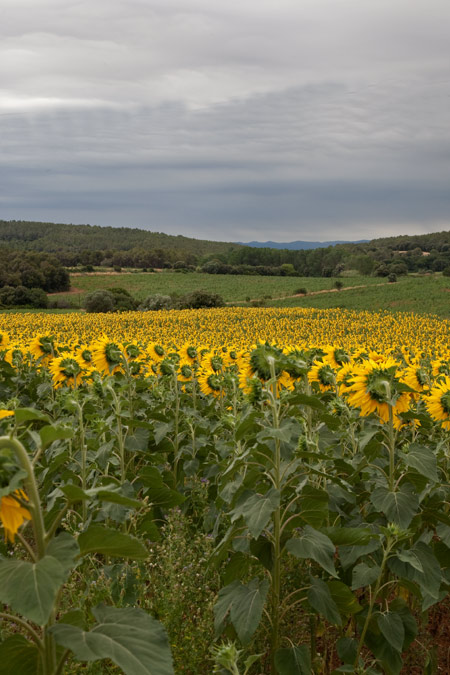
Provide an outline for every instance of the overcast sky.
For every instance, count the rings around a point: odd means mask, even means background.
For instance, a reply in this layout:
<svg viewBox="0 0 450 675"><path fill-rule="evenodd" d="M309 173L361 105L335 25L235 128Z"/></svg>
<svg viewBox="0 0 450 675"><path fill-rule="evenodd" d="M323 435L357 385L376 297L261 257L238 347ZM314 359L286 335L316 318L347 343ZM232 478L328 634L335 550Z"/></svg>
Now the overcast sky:
<svg viewBox="0 0 450 675"><path fill-rule="evenodd" d="M0 218L142 227L150 230L218 240L312 240L353 239L450 229L450 4L448 0L48 0L0 0Z"/></svg>

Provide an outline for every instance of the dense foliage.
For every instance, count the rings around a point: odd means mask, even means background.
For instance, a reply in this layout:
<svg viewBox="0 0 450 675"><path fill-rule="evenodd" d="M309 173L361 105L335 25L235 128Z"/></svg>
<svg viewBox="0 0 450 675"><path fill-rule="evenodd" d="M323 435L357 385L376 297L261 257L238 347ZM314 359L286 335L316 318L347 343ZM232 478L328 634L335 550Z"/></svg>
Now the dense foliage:
<svg viewBox="0 0 450 675"><path fill-rule="evenodd" d="M4 605L0 662L12 672L49 674L80 671L76 663L103 660L104 673L168 675L174 672L193 673L308 675L345 672L371 675L432 670L433 646L426 632L426 613L440 606L450 589L449 446L450 414L449 323L426 318L331 312L221 309L196 311L55 317L46 315L1 317L0 336L0 514L10 553L0 560L0 600ZM272 332L277 344L257 341ZM169 634L153 619L149 613L156 612Z"/></svg>
<svg viewBox="0 0 450 675"><path fill-rule="evenodd" d="M0 289L7 288L11 289L20 287L28 289L43 289L46 293L67 291L70 287L70 280L69 275L56 258L47 254L33 253L25 253L21 251L12 250L5 247L0 247ZM16 304L30 304L27 302L16 302ZM1 297L0 302L5 302Z"/></svg>
<svg viewBox="0 0 450 675"><path fill-rule="evenodd" d="M78 265L106 265L119 268L132 267L143 269L157 268L192 269L196 266L211 274L248 274L294 276L336 276L345 270L356 270L359 274L386 277L390 274L402 275L411 272L443 271L450 266L450 232L433 233L425 235L394 237L356 244L344 244L309 250L298 250L255 248L228 243L197 240L181 236L174 236L132 228L116 228L85 225L71 225L17 221L0 221L0 242L17 249L50 252L54 253L62 264L70 267Z"/></svg>

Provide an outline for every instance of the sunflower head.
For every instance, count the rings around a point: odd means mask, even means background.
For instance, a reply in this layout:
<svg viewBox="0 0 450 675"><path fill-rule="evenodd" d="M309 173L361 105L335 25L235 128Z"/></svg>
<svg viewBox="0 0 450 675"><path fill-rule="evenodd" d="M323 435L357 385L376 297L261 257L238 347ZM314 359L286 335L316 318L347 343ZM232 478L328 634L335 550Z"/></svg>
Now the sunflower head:
<svg viewBox="0 0 450 675"><path fill-rule="evenodd" d="M21 503L28 501L26 494L21 490L16 490L14 493L1 497L0 502L0 520L5 531L5 537L7 541L14 542L14 538L18 530L25 520L30 520L31 518L30 512Z"/></svg>
<svg viewBox="0 0 450 675"><path fill-rule="evenodd" d="M426 407L431 417L435 420L441 422L444 429L450 430L450 376L446 376L432 388L425 400Z"/></svg>
<svg viewBox="0 0 450 675"><path fill-rule="evenodd" d="M211 395L217 397L221 395L222 391L222 379L217 373L217 372L211 369L206 369L199 375L198 380L200 389L203 394L207 395Z"/></svg>
<svg viewBox="0 0 450 675"><path fill-rule="evenodd" d="M58 357L52 360L49 365L49 371L52 376L54 387L57 388L64 385L72 387L76 385L79 381L79 379L83 372L83 362L79 354L69 353L68 354Z"/></svg>
<svg viewBox="0 0 450 675"><path fill-rule="evenodd" d="M273 363L276 376L279 376L284 369L283 356L282 350L276 346L266 342L264 343L257 344L250 354L249 359L249 367L251 368L252 374L258 376L262 381L267 381L271 379L271 363Z"/></svg>

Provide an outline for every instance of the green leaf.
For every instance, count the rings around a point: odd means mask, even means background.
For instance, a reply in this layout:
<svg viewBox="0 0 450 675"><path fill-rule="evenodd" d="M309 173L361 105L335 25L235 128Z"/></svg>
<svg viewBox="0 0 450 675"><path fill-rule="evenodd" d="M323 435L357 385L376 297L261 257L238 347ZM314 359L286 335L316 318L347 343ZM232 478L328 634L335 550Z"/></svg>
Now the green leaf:
<svg viewBox="0 0 450 675"><path fill-rule="evenodd" d="M7 638L0 643L0 675L10 675L14 673L18 675L34 675L38 674L39 656L38 648L36 644L25 639L22 635L17 634Z"/></svg>
<svg viewBox="0 0 450 675"><path fill-rule="evenodd" d="M19 489L23 487L23 480L27 477L27 473L24 469L19 469L12 477L9 481L8 485L4 487L0 488L0 498L6 496Z"/></svg>
<svg viewBox="0 0 450 675"><path fill-rule="evenodd" d="M80 552L79 545L73 536L66 532L62 532L51 540L47 548L47 554L57 559L63 567L65 571L70 571L76 564L76 559Z"/></svg>
<svg viewBox="0 0 450 675"><path fill-rule="evenodd" d="M42 447L45 448L53 442L57 440L64 439L68 439L73 437L74 433L73 429L68 427L49 425L45 425L47 426L42 427L39 433Z"/></svg>
<svg viewBox="0 0 450 675"><path fill-rule="evenodd" d="M397 556L401 561L410 564L414 568L420 572L424 572L422 564L419 558L415 552L411 550L405 550L397 552Z"/></svg>
<svg viewBox="0 0 450 675"><path fill-rule="evenodd" d="M13 559L0 561L0 601L8 605L14 610L26 618L41 626L46 624L51 614L58 590L64 581L66 576L64 568L58 560L51 556L45 556L36 563Z"/></svg>
<svg viewBox="0 0 450 675"><path fill-rule="evenodd" d="M398 614L390 612L384 614L378 615L378 626L382 634L389 644L397 651L401 653L403 648L403 644L405 636L405 632L402 620Z"/></svg>
<svg viewBox="0 0 450 675"><path fill-rule="evenodd" d="M326 408L319 398L314 396L310 396L305 394L300 393L296 393L290 400L290 405L302 405L313 408L322 412L326 412Z"/></svg>
<svg viewBox="0 0 450 675"><path fill-rule="evenodd" d="M139 473L138 480L146 489L145 493L149 498L152 504L161 507L171 508L179 505L185 501L185 497L177 491L172 489L165 484L161 475L156 467L147 466Z"/></svg>
<svg viewBox="0 0 450 675"><path fill-rule="evenodd" d="M379 487L375 489L371 496L371 501L375 508L384 514L388 520L398 524L401 528L406 529L417 512L419 507L419 500L412 487L408 484L404 484L396 491L391 491L384 487Z"/></svg>
<svg viewBox="0 0 450 675"><path fill-rule="evenodd" d="M346 664L354 664L357 656L358 645L358 641L356 639L348 637L339 638L336 644L336 648L339 658Z"/></svg>
<svg viewBox="0 0 450 675"><path fill-rule="evenodd" d="M342 625L342 619L337 605L332 596L328 585L320 579L311 578L311 587L308 593L308 599L309 603L314 610L325 617L330 623L337 625Z"/></svg>
<svg viewBox="0 0 450 675"><path fill-rule="evenodd" d="M335 546L327 536L307 525L300 536L289 540L286 544L286 549L295 556L299 558L308 558L314 560L333 576L337 576L333 561L335 552Z"/></svg>
<svg viewBox="0 0 450 675"><path fill-rule="evenodd" d="M309 648L305 645L288 648L279 649L276 653L275 658L275 665L279 675L312 675L313 673Z"/></svg>
<svg viewBox="0 0 450 675"><path fill-rule="evenodd" d="M218 600L214 608L216 634L220 634L224 628L229 617L242 644L247 644L254 634L260 622L269 587L269 581L265 579L261 580L256 578L245 585L236 580L220 590Z"/></svg>
<svg viewBox="0 0 450 675"><path fill-rule="evenodd" d="M434 482L438 482L437 463L436 456L431 449L413 442L408 448L408 452L403 454L404 459L407 466L414 468L421 474Z"/></svg>
<svg viewBox="0 0 450 675"><path fill-rule="evenodd" d="M335 545L343 545L347 546L358 545L367 545L370 541L372 539L379 536L372 532L369 528L357 528L335 527L321 528L321 531L328 536Z"/></svg>
<svg viewBox="0 0 450 675"><path fill-rule="evenodd" d="M352 591L362 587L368 586L375 582L378 578L381 572L381 568L376 565L370 566L363 562L358 564L353 568L352 573Z"/></svg>
<svg viewBox="0 0 450 675"><path fill-rule="evenodd" d="M100 525L92 524L86 530L79 535L78 540L81 556L91 553L96 553L115 557L136 558L145 558L148 554L147 550L143 544L136 538L113 529L107 528Z"/></svg>
<svg viewBox="0 0 450 675"><path fill-rule="evenodd" d="M311 485L305 485L301 492L300 505L300 517L307 523L313 527L316 528L320 527L326 520L328 516L328 511L329 497L326 491Z"/></svg>
<svg viewBox="0 0 450 675"><path fill-rule="evenodd" d="M71 625L76 626L84 630L87 628L86 620L85 619L84 612L80 609L74 609L67 612L59 619L58 623L63 623Z"/></svg>
<svg viewBox="0 0 450 675"><path fill-rule="evenodd" d="M166 634L161 624L139 608L118 608L99 606L91 611L98 622L90 631L85 631L76 626L60 623L50 629L57 643L73 651L77 659L90 662L109 658L127 675L173 675L172 659Z"/></svg>
<svg viewBox="0 0 450 675"><path fill-rule="evenodd" d="M356 614L362 610L362 608L355 596L347 585L342 582L337 580L334 580L327 583L329 589L332 597L336 604L341 615L347 617Z"/></svg>
<svg viewBox="0 0 450 675"><path fill-rule="evenodd" d="M101 501L118 504L129 508L136 509L142 507L142 503L138 500L128 497L120 492L121 487L113 483L105 486L84 490L80 486L70 483L60 487L61 492L72 502L83 501L93 499L97 499Z"/></svg>
<svg viewBox="0 0 450 675"><path fill-rule="evenodd" d="M15 412L15 419L17 423L20 423L30 421L44 421L48 423L51 423L49 416L37 410L30 408L18 408Z"/></svg>
<svg viewBox="0 0 450 675"><path fill-rule="evenodd" d="M278 508L280 501L280 492L273 487L264 495L254 493L240 501L232 512L231 522L235 522L238 518L243 517L253 538L257 539L265 528L273 513Z"/></svg>
<svg viewBox="0 0 450 675"><path fill-rule="evenodd" d="M436 526L436 531L442 542L449 548L450 548L450 527L447 525L440 523Z"/></svg>

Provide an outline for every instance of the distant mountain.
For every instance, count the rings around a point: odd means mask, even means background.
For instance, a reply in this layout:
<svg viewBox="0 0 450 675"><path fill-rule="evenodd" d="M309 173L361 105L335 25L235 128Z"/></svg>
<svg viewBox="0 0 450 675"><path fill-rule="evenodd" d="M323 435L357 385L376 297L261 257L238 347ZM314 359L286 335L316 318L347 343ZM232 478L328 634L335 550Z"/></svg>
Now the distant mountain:
<svg viewBox="0 0 450 675"><path fill-rule="evenodd" d="M335 240L337 241L317 242L304 241L282 242L267 241L263 242L254 241L248 242L235 242L238 244L251 247L258 248L286 249L293 250L304 250L329 247L339 244L345 244L366 243L370 240L347 241Z"/></svg>

